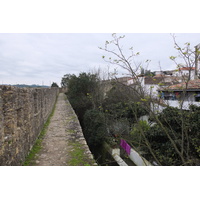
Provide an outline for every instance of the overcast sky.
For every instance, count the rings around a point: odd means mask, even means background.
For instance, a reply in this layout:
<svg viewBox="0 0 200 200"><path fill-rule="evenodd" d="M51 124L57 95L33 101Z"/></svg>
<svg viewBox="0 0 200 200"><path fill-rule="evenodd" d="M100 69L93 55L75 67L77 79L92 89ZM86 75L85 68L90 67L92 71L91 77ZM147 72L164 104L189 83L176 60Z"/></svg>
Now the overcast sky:
<svg viewBox="0 0 200 200"><path fill-rule="evenodd" d="M100 34L92 33L43 33L0 33L0 65L1 69L0 74L0 78L1 84L30 84L49 85L53 82L60 84L62 76L69 73L78 75L81 72L88 72L96 68L100 68L106 71L108 64L102 58L103 55L107 55L97 47L104 47L106 40L112 40L112 33L98 33ZM140 56L136 59L142 62L149 58L151 61L148 69L152 71L159 70L159 61L163 70L175 69L175 64L168 57L172 55L178 55L174 48L172 36L168 33L145 33L141 34L137 33L118 33L117 36L125 35L125 38L121 42L126 55L128 55L128 48L133 47L135 52L140 52ZM196 33L192 34L180 34L176 34L178 44L179 43L182 47L185 42L190 42L192 47L200 43L200 34ZM119 75L125 72L118 67ZM112 66L110 66L111 72L112 70Z"/></svg>

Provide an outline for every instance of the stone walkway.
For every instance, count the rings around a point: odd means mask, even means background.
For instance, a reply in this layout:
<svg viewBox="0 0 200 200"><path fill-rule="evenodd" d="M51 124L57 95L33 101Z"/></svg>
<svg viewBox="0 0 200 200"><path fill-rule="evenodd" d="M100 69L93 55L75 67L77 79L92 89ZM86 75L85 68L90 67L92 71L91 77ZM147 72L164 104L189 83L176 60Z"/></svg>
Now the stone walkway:
<svg viewBox="0 0 200 200"><path fill-rule="evenodd" d="M84 155L87 159L87 165L96 165L91 153L87 145L80 126L78 119L73 110L66 97L67 96L60 92L57 102L54 114L51 120L44 138L42 142L42 149L39 154L36 155L37 159L36 160L36 166L65 166L72 165L70 161L77 158L72 158L72 152L76 150L74 150L74 144L79 144L78 146L84 151ZM80 163L76 165L84 165L84 163Z"/></svg>

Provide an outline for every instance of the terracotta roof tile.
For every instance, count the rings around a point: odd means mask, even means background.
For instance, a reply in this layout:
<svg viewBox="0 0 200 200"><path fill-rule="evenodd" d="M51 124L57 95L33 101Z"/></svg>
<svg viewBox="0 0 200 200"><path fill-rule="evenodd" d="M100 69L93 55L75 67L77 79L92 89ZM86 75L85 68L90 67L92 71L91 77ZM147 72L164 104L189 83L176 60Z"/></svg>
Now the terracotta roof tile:
<svg viewBox="0 0 200 200"><path fill-rule="evenodd" d="M191 70L195 70L195 67L181 67L183 68L179 68L179 70L189 70L187 71Z"/></svg>
<svg viewBox="0 0 200 200"><path fill-rule="evenodd" d="M192 80L188 82L187 90L188 89L200 89L200 79L195 79L197 80ZM186 89L186 83L184 82L179 84L178 84L170 86L171 87L165 88L167 89L171 89L169 90L177 89L175 90L180 89Z"/></svg>

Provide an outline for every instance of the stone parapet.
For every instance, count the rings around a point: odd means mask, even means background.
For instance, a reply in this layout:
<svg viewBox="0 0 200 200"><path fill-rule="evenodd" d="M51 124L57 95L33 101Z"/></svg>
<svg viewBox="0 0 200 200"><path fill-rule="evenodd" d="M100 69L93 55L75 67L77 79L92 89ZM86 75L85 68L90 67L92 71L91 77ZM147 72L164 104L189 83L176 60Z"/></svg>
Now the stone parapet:
<svg viewBox="0 0 200 200"><path fill-rule="evenodd" d="M56 98L59 92L59 88L19 88L11 86L0 86L0 165L7 166L12 165L17 166L22 164L29 152L42 129L44 124L47 120L51 112L56 100Z"/></svg>
<svg viewBox="0 0 200 200"><path fill-rule="evenodd" d="M84 152L84 154L87 158L90 165L97 165L97 164L91 151L90 150L83 133L80 123L76 114L70 103L66 97L66 102L68 110L68 115L67 130L69 137L69 142L71 142L75 143L80 144L80 145Z"/></svg>

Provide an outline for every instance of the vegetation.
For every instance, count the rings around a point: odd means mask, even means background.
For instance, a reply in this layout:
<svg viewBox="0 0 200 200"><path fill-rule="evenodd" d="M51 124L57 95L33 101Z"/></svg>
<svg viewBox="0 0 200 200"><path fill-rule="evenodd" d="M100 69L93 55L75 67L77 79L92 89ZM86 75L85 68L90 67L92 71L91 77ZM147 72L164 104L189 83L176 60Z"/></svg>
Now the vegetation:
<svg viewBox="0 0 200 200"><path fill-rule="evenodd" d="M59 87L57 83L53 82L51 86L52 87L57 87L58 88Z"/></svg>
<svg viewBox="0 0 200 200"><path fill-rule="evenodd" d="M103 59L111 64L119 66L128 72L128 75L133 78L134 83L131 87L123 84L117 81L116 77L113 77L112 81L101 81L98 74L82 73L78 76L72 75L65 75L62 80L62 85L68 87L67 95L80 120L86 139L91 149L98 149L105 140L113 147L118 146L121 138L125 139L142 154L153 163L160 165L200 165L200 137L199 133L200 127L199 122L200 108L192 105L188 111L182 109L183 101L181 101L181 110L167 106L161 113L155 112L155 106L160 100L160 95L156 98L146 92L142 86L138 76L143 68L142 63L135 63L134 58L139 56L139 52L134 53L133 48L129 48L131 52L130 56L125 56L122 50L120 43L124 36L117 37L114 33L112 41L106 41L105 48L100 48L115 57L108 57L102 56ZM193 66L194 57L189 49L189 43L186 43L186 48L181 48L175 43L176 48L179 52L183 59L187 61L188 66ZM145 115L150 116L150 124L139 118ZM142 70L145 75L153 76L154 74L147 70ZM146 69L150 61L146 60ZM175 62L176 57L169 57ZM109 48L110 45L115 47Z"/></svg>
<svg viewBox="0 0 200 200"><path fill-rule="evenodd" d="M131 142L137 142L140 146L141 142L145 148L145 153L149 153L153 159L155 161L160 165L199 165L199 157L198 150L200 144L197 142L194 146L196 146L196 150L195 150L190 139L191 135L194 134L194 138L192 140L198 141L198 131L192 133L192 127L190 123L190 117L194 118L194 116L189 116L186 111L183 110L183 105L190 76L185 80L186 86L185 90L183 92L183 99L180 103L180 110L174 110L169 107L159 115L155 110L156 101L159 104L160 96L155 97L151 95L151 92L146 92L142 86L138 76L138 69L144 68L141 63L137 64L134 58L138 56L140 52L134 53L132 46L130 49L131 52L129 56L125 56L122 48L120 42L124 37L124 36L117 37L117 35L113 34L113 41L106 41L105 48L100 48L115 57L111 58L110 56L108 60L104 55L103 59L111 64L117 65L126 70L136 83L131 88L136 94L137 98L142 99L140 100L147 103L142 105L148 113L155 125L152 127L147 127L150 125L143 123L145 122L140 122L139 118L136 119L137 123L133 125L133 133L137 133L137 137ZM185 43L185 47L181 48L177 43L174 35L172 35L175 47L178 52L178 58L181 58L190 69L194 66L196 57L195 52L191 50L190 43ZM171 56L170 59L177 64L175 56ZM173 124L175 119L173 117L177 118L178 122L177 124ZM153 134L159 137L152 137ZM148 67L148 59L146 62ZM159 139L161 140L159 145ZM165 146L167 148L161 148ZM169 109L171 109L168 113ZM139 100L138 102L140 104Z"/></svg>
<svg viewBox="0 0 200 200"><path fill-rule="evenodd" d="M133 90L131 94L130 88L117 82L116 83L112 82L112 88L102 100L101 102L95 100L94 102L96 89L91 87L96 87L100 85L100 83L93 83L94 80L90 79L91 74L84 74L84 76L80 75L77 77L73 76L69 81L69 86L72 79L73 82L73 87L68 88L68 97L78 115L87 141L91 149L99 149L105 140L107 142L114 147L119 147L119 143L121 138L125 139L140 152L143 152L144 156L152 162L155 161L160 165L195 165L199 164L200 150L200 137L199 133L200 127L199 122L200 108L191 105L191 111L181 111L176 108L168 107L161 113L156 115L149 112L149 102L147 101L139 100ZM181 149L182 141L182 118L184 118L184 131L187 132L187 137L184 138L184 151L183 155L187 158L187 162L183 162L177 150ZM140 121L139 118L145 115L151 115L150 121L156 125L151 126L144 121ZM83 91L80 84L76 89L77 84L80 83L82 78L87 80ZM93 84L89 84L91 80ZM97 82L100 80L96 79Z"/></svg>
<svg viewBox="0 0 200 200"><path fill-rule="evenodd" d="M118 83L114 81L105 83L108 85L111 84L112 88L104 97L105 82L103 82L98 78L98 74L82 73L78 76L72 75L68 75L67 83L66 84L68 88L67 96L77 115L78 116L83 129L84 134L90 149L98 151L101 147L104 141L109 142L111 146L119 145L119 140L121 135L127 134L131 131L131 126L134 120L134 115L141 116L146 112L142 107L135 104L132 100L130 101L131 94L129 89L123 85ZM134 94L132 94L132 99L134 99Z"/></svg>
<svg viewBox="0 0 200 200"><path fill-rule="evenodd" d="M200 165L200 159L199 161L200 153L200 132L199 134L200 127L199 120L200 112L200 108L196 106L191 106L189 111L184 110L182 114L178 108L168 107L161 113L157 116L159 120L162 124L163 128L161 129L159 124L155 124L154 126L150 127L146 122L140 121L139 128L133 129L131 133L133 136L132 145L136 147L139 151L145 152L145 156L151 161L155 160L154 159L150 151L147 147L148 145L146 139L150 144L153 150L159 161L159 164L164 165ZM175 146L179 149L181 149L182 143L182 122L181 118L184 114L184 131L187 132L187 136L184 140L184 153L183 151L184 158L187 158L187 162L183 164L181 158L176 150ZM175 144L174 146L170 140L169 137L172 139ZM165 133L168 132L169 136ZM162 130L165 129L165 132Z"/></svg>
<svg viewBox="0 0 200 200"><path fill-rule="evenodd" d="M68 89L67 95L69 100L77 115L81 122L83 121L83 117L86 111L86 110L98 107L100 106L101 97L99 95L99 79L97 75L88 73L89 74L84 73L80 73L79 76L73 75L65 75L62 80L62 85L66 86Z"/></svg>
<svg viewBox="0 0 200 200"><path fill-rule="evenodd" d="M146 70L143 68L141 68L141 75L148 76L153 76L151 77L155 76L155 72L151 72L151 70Z"/></svg>
<svg viewBox="0 0 200 200"><path fill-rule="evenodd" d="M90 162L92 161L90 160L89 160L87 155L84 154L84 150L85 151L82 146L82 145L76 142L72 142L68 144L71 146L72 146L73 151L70 152L70 158L68 162L69 165L72 166L90 166L94 164Z"/></svg>

